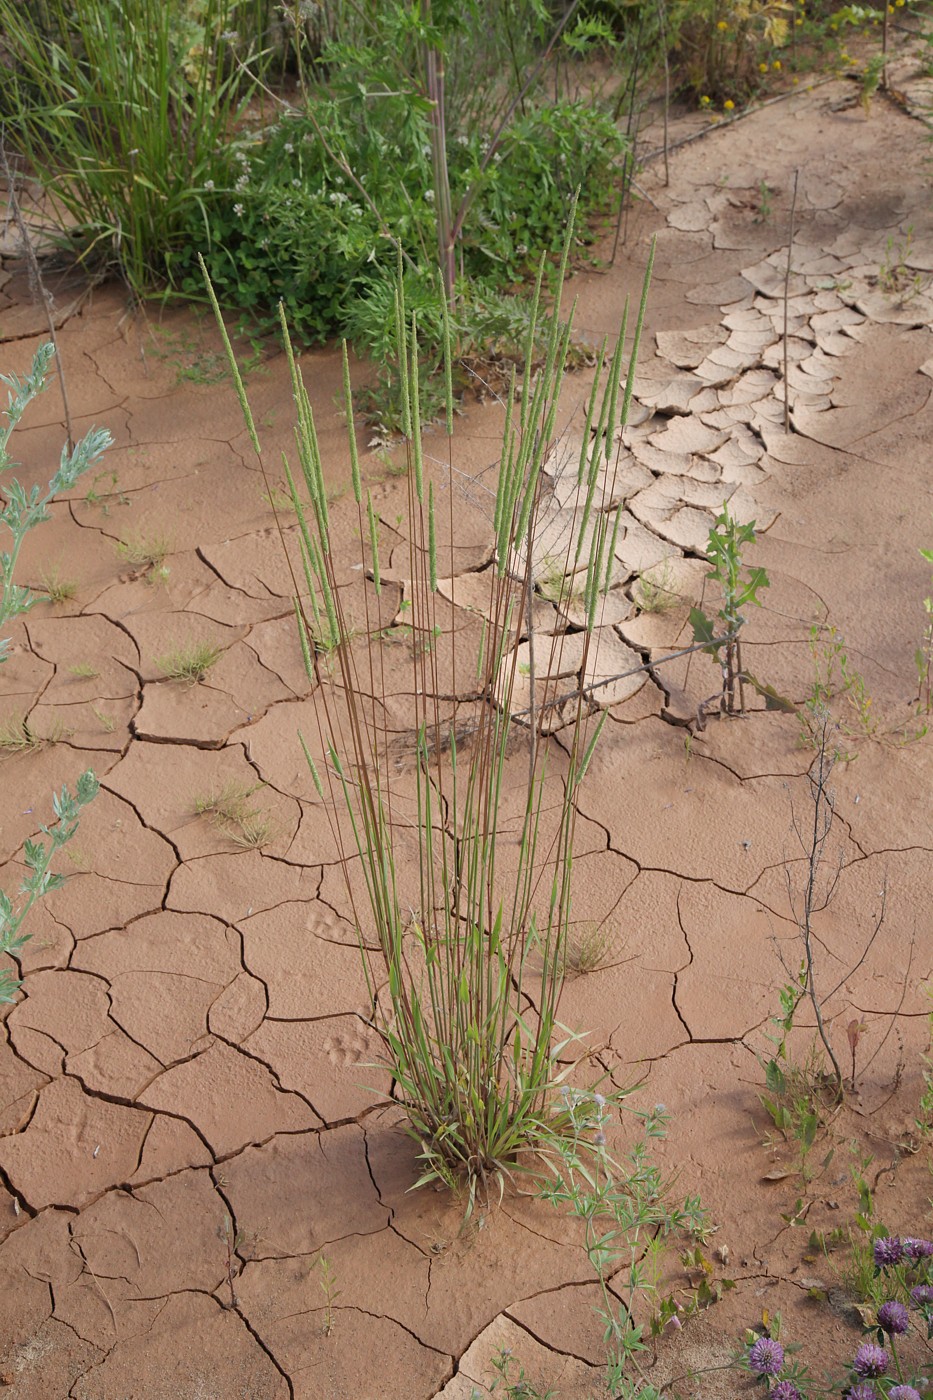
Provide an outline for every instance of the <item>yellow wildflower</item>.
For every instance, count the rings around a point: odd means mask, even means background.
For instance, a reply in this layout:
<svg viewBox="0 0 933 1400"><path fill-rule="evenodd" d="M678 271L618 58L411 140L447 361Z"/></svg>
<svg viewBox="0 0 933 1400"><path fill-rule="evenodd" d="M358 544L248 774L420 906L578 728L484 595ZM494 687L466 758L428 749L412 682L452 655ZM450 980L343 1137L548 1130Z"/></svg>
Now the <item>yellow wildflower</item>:
<svg viewBox="0 0 933 1400"><path fill-rule="evenodd" d="M727 99L723 105L725 111L730 111L734 110L735 104L731 99Z"/></svg>
<svg viewBox="0 0 933 1400"><path fill-rule="evenodd" d="M782 64L780 60L775 60L772 66L775 71L781 71L782 67Z"/></svg>
<svg viewBox="0 0 933 1400"><path fill-rule="evenodd" d="M724 31L728 30L728 22L722 20L717 23L717 29L720 31Z"/></svg>

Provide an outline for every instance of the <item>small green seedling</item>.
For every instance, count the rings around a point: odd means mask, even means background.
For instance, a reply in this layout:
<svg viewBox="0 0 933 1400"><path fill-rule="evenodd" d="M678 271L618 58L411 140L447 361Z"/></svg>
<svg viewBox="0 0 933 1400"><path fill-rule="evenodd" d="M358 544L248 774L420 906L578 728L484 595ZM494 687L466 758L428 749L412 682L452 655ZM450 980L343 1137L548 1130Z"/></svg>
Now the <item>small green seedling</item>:
<svg viewBox="0 0 933 1400"><path fill-rule="evenodd" d="M322 1330L325 1336L330 1336L334 1327L334 1305L341 1292L336 1285L336 1277L331 1263L327 1257L322 1254L318 1259L319 1281L324 1300L324 1320Z"/></svg>
<svg viewBox="0 0 933 1400"><path fill-rule="evenodd" d="M116 726L116 719L108 715L95 705L91 705L91 709L93 714L100 724L105 733L112 733Z"/></svg>
<svg viewBox="0 0 933 1400"><path fill-rule="evenodd" d="M854 712L858 730L867 737L874 735L878 727L864 678L851 661L845 638L835 625L823 626L814 623L810 630L809 644L814 667L814 677L806 703L800 711L801 742L810 747L817 747L825 712L830 712L831 702L838 696L844 696ZM855 755L841 752L837 755L846 762ZM840 725L846 733L857 732L849 725Z"/></svg>
<svg viewBox="0 0 933 1400"><path fill-rule="evenodd" d="M116 470L96 472L84 497L85 503L90 507L99 507L103 516L108 517L113 504L128 506L130 502L129 497L121 490Z"/></svg>
<svg viewBox="0 0 933 1400"><path fill-rule="evenodd" d="M695 643L705 643L703 650L717 659L722 670L722 692L704 704L718 700L723 713L745 713L744 683L749 678L743 670L739 634L745 622L742 609L749 604L760 606L759 593L770 585L763 567L745 568L742 557L743 546L755 542L755 522L740 524L729 512L728 504L724 503L722 511L709 533L707 553L712 567L707 578L720 586L721 602L714 620L698 606L691 608L690 617Z"/></svg>
<svg viewBox="0 0 933 1400"><path fill-rule="evenodd" d="M763 178L759 183L758 196L758 207L754 217L754 223L766 223L770 221L773 211L772 195L776 192Z"/></svg>
<svg viewBox="0 0 933 1400"><path fill-rule="evenodd" d="M923 282L921 274L910 269L908 262L913 242L913 228L909 225L903 239L897 239L893 234L887 238L885 256L880 265L877 280L879 286L887 295L898 298L898 305L905 305L920 292Z"/></svg>

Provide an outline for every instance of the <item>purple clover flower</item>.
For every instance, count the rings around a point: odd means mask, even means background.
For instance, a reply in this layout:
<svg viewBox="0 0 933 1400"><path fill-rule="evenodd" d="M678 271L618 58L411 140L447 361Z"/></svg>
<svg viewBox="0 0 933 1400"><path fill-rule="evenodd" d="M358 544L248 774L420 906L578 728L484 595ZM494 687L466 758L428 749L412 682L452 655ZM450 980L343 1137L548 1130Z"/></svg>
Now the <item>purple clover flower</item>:
<svg viewBox="0 0 933 1400"><path fill-rule="evenodd" d="M874 1241L873 1252L874 1263L880 1268L899 1264L904 1254L904 1249L901 1239L896 1236L883 1236Z"/></svg>
<svg viewBox="0 0 933 1400"><path fill-rule="evenodd" d="M918 1261L925 1258L933 1257L933 1242L915 1237L905 1237L902 1241L903 1250L906 1257L913 1261Z"/></svg>
<svg viewBox="0 0 933 1400"><path fill-rule="evenodd" d="M861 1378L870 1378L882 1376L887 1370L889 1358L887 1352L883 1347L871 1342L865 1342L858 1347L853 1363L853 1371Z"/></svg>
<svg viewBox="0 0 933 1400"><path fill-rule="evenodd" d="M933 1305L933 1286L926 1284L922 1284L914 1287L911 1291L910 1295L914 1303L919 1307L924 1307Z"/></svg>
<svg viewBox="0 0 933 1400"><path fill-rule="evenodd" d="M863 1381L850 1388L846 1393L846 1400L878 1400L878 1393L874 1385L869 1381Z"/></svg>
<svg viewBox="0 0 933 1400"><path fill-rule="evenodd" d="M888 1392L888 1400L921 1400L920 1394L912 1385L906 1384L896 1386Z"/></svg>
<svg viewBox="0 0 933 1400"><path fill-rule="evenodd" d="M777 1382L770 1392L769 1400L803 1400L802 1394L796 1385L788 1379L785 1379Z"/></svg>
<svg viewBox="0 0 933 1400"><path fill-rule="evenodd" d="M895 1300L891 1300L882 1304L877 1313L877 1321L880 1328L889 1335L900 1335L906 1333L909 1327L909 1318L908 1311L904 1304Z"/></svg>
<svg viewBox="0 0 933 1400"><path fill-rule="evenodd" d="M761 1376L777 1376L783 1367L784 1359L784 1350L780 1343L768 1337L759 1337L750 1350L748 1359L749 1369Z"/></svg>

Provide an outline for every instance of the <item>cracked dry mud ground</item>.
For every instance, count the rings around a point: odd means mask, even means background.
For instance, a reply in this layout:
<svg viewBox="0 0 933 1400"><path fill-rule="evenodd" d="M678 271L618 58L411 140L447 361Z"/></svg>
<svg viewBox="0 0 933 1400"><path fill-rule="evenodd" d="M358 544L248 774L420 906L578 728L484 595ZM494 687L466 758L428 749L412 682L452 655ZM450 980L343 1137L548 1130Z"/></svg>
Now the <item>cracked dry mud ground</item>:
<svg viewBox="0 0 933 1400"><path fill-rule="evenodd" d="M416 1159L373 1058L363 978L326 826L295 737L313 707L291 623L288 580L230 385L182 384L112 289L64 316L60 337L78 429L106 423L117 440L92 503L79 490L29 542L19 577L36 585L45 566L79 582L75 599L37 607L16 630L0 703L61 742L0 761L0 886L16 885L22 849L57 786L93 765L103 786L69 852L68 882L36 911L22 961L23 995L6 1016L0 1057L0 1378L18 1400L142 1398L465 1400L499 1346L510 1345L530 1376L577 1400L601 1393L595 1292L576 1230L538 1202L511 1196L478 1227L459 1234L462 1206L431 1190L410 1194ZM836 82L793 98L674 154L669 189L649 170L645 185L659 207L632 218L625 259L612 271L575 277L579 326L594 341L617 326L625 293L637 291L651 233L659 234L647 340L614 508L625 511L600 653L610 674L634 653L653 661L686 639L686 603L661 615L639 613L630 598L639 573L661 565L686 599L696 597L704 570L696 555L722 498L766 528L751 554L772 580L746 631L749 669L800 702L811 684L810 624L838 625L888 732L836 769L837 839L845 858L837 899L818 923L820 971L838 1044L852 1015L865 1021L858 1090L835 1130L873 1153L879 1214L893 1230L929 1230L927 1165L896 1152L919 1098L931 940L930 741L902 744L895 731L911 720L926 574L916 548L931 543L930 303L924 291L901 304L872 283L889 242L913 226L909 263L925 280L933 265L925 128L879 99L868 121ZM817 1179L803 1230L785 1223L802 1188L794 1175L767 1183L757 1059L785 972L800 959L783 870L800 870L790 822L805 803L808 762L795 717L763 712L710 724L685 748L682 719L716 684L697 662L606 693L610 720L580 804L574 919L610 921L618 936L606 963L567 984L562 1019L589 1034L595 1063L674 1115L663 1158L708 1205L736 1291L660 1348L658 1378L725 1361L742 1326L781 1309L789 1336L821 1337L821 1361L851 1346L851 1320L806 1300L805 1234L850 1218L847 1151ZM450 622L472 638L471 580L492 550L486 506L502 410L473 407L454 442L458 509ZM193 806L228 783L265 785L251 797L271 823L267 845L243 850ZM331 350L303 357L334 485L346 477L345 431L333 406L340 369ZM24 481L46 480L64 437L54 385L33 407L15 443ZM801 169L790 313L792 433L781 426L778 330L792 170ZM275 358L249 384L268 462L291 441L285 366ZM43 332L15 277L1 289L5 369L23 370ZM203 640L223 648L206 681L190 689L163 679L155 660L180 643ZM115 541L148 533L172 542L164 587L117 559ZM386 533L403 507L403 484L368 460ZM715 1372L682 1391L715 1398L742 1391L735 1374ZM322 1251L339 1288L332 1334L323 1335ZM570 501L556 454L549 526L556 538ZM563 425L572 438L589 381L567 381ZM858 963L886 882L887 919L878 940ZM776 189L771 220L755 222L760 181ZM192 317L173 311L162 324L182 334ZM333 515L350 538L345 502Z"/></svg>

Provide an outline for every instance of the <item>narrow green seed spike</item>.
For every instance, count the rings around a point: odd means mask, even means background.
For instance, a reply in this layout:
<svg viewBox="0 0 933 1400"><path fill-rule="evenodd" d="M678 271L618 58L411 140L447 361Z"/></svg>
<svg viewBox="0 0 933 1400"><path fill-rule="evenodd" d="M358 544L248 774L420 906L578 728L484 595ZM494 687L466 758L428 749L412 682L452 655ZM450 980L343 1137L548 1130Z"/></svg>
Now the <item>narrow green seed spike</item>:
<svg viewBox="0 0 933 1400"><path fill-rule="evenodd" d="M225 325L216 295L202 255L198 252L198 259L205 281L208 294L221 335L234 383L235 389L254 451L257 457L261 457L261 450L253 418L239 369Z"/></svg>
<svg viewBox="0 0 933 1400"><path fill-rule="evenodd" d="M410 379L411 411L411 435L416 493L419 503L423 502L424 492L420 402L420 377L416 312L413 312L411 326L411 368Z"/></svg>
<svg viewBox="0 0 933 1400"><path fill-rule="evenodd" d="M628 297L625 299L622 322L611 363L610 378L609 408L604 443L605 461L609 461L612 451L612 445L616 431L618 400L621 378L621 369L629 307Z"/></svg>
<svg viewBox="0 0 933 1400"><path fill-rule="evenodd" d="M283 449L281 455L283 468L293 508L300 523L305 517L304 505L299 496L286 454Z"/></svg>
<svg viewBox="0 0 933 1400"><path fill-rule="evenodd" d="M308 528L306 512L297 492L286 454L282 452L283 467L298 522L302 564L316 625L320 624L316 598L316 586L312 573L312 562L316 554L314 543Z"/></svg>
<svg viewBox="0 0 933 1400"><path fill-rule="evenodd" d="M452 344L450 318L448 301L443 284L443 280L439 274L438 283L442 312L443 353L444 359L446 429L448 437L453 436L453 417L452 358Z"/></svg>
<svg viewBox="0 0 933 1400"><path fill-rule="evenodd" d="M603 574L603 563L608 532L608 527L605 515L600 514L598 524L596 547L591 551L590 562L592 577L591 590L588 609L587 630L591 632L595 624L595 619L599 596L601 579Z"/></svg>
<svg viewBox="0 0 933 1400"><path fill-rule="evenodd" d="M336 611L335 602L329 578L325 572L321 579L324 606L327 617L328 632L330 644L335 647L340 639L340 629Z"/></svg>
<svg viewBox="0 0 933 1400"><path fill-rule="evenodd" d="M600 458L597 444L592 453L587 476L587 488L578 528L577 540L574 561L575 566L579 563L594 501Z"/></svg>
<svg viewBox="0 0 933 1400"><path fill-rule="evenodd" d="M345 776L344 767L339 754L331 741L328 741L328 754L332 765L338 776L342 778Z"/></svg>
<svg viewBox="0 0 933 1400"><path fill-rule="evenodd" d="M432 592L437 592L437 555L435 509L434 491L433 482L429 482L428 512L429 558L430 580L430 587Z"/></svg>
<svg viewBox="0 0 933 1400"><path fill-rule="evenodd" d="M303 660L305 670L309 680L314 682L316 678L312 653L307 634L307 630L297 598L294 598L294 608Z"/></svg>
<svg viewBox="0 0 933 1400"><path fill-rule="evenodd" d="M604 710L598 721L593 734L588 744L577 772L573 779L574 788L580 785L588 769L604 726L608 718L608 711Z"/></svg>
<svg viewBox="0 0 933 1400"><path fill-rule="evenodd" d="M404 437L411 438L411 414L410 391L407 352L408 342L404 295L404 272L401 249L399 244L397 264L396 303L396 354L400 377L400 384L402 429Z"/></svg>
<svg viewBox="0 0 933 1400"><path fill-rule="evenodd" d="M296 424L293 430L294 437L300 464L312 506L316 511L315 500L315 493L316 487L312 465L308 453L306 439L301 430L300 425Z"/></svg>
<svg viewBox="0 0 933 1400"><path fill-rule="evenodd" d="M348 352L345 338L342 343L343 376L345 407L348 429L351 465L351 475L354 498L358 505L361 501L361 480L354 421Z"/></svg>
<svg viewBox="0 0 933 1400"><path fill-rule="evenodd" d="M316 511L318 512L322 547L325 553L329 552L329 514L322 462L313 411L303 380L300 380L302 407L302 418L307 444L309 459L315 485L313 497Z"/></svg>
<svg viewBox="0 0 933 1400"><path fill-rule="evenodd" d="M622 510L617 508L614 518L614 523L606 566L603 587L604 594L609 592L612 570L616 555L616 549L622 516Z"/></svg>
<svg viewBox="0 0 933 1400"><path fill-rule="evenodd" d="M607 341L604 337L598 353L592 390L588 400L577 475L577 486L582 485L590 449L590 437L599 387L599 380L603 365Z"/></svg>
<svg viewBox="0 0 933 1400"><path fill-rule="evenodd" d="M377 523L372 501L371 491L367 488L367 507L374 585L377 596L381 595L381 586Z"/></svg>
<svg viewBox="0 0 933 1400"><path fill-rule="evenodd" d="M290 335L283 301L280 299L278 306L278 313L291 379L293 399L297 410L300 416L301 410L301 401L300 384L297 367Z"/></svg>
<svg viewBox="0 0 933 1400"><path fill-rule="evenodd" d="M590 471L592 472L601 455L601 446L605 439L609 410L612 394L611 384L607 384L603 390L595 438L590 450Z"/></svg>
<svg viewBox="0 0 933 1400"><path fill-rule="evenodd" d="M311 754L300 730L299 729L298 735L312 778L315 788L319 795L323 801L325 795L322 783L314 760Z"/></svg>
<svg viewBox="0 0 933 1400"><path fill-rule="evenodd" d="M646 311L649 289L656 249L656 235L652 239L643 283L642 294L635 328L620 422L623 427L627 424L629 411L634 385L634 375Z"/></svg>

